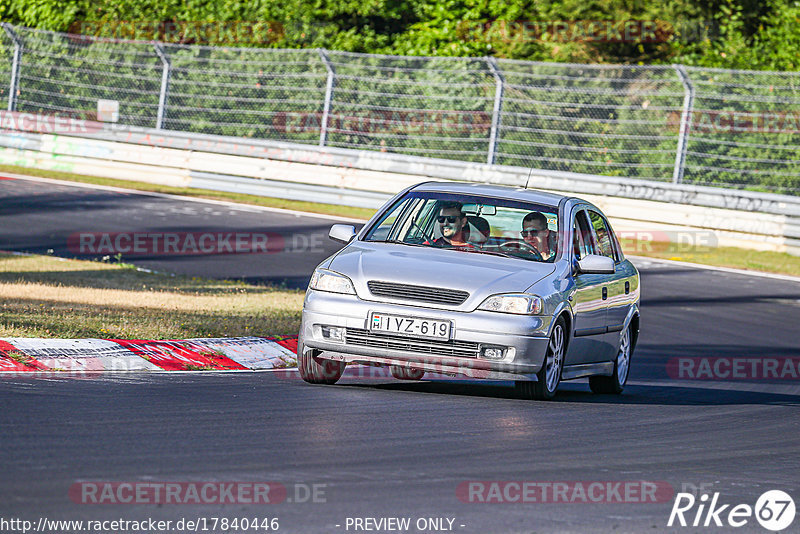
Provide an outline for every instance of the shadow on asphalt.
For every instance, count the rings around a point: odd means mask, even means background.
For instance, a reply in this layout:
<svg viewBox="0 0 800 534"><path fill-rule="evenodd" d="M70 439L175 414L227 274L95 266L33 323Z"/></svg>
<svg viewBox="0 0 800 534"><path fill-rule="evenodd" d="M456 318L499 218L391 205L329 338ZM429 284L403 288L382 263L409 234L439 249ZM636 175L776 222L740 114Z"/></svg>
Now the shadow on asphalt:
<svg viewBox="0 0 800 534"><path fill-rule="evenodd" d="M365 388L444 395L510 399L515 399L532 402L637 405L670 405L679 406L692 405L709 406L732 405L769 405L800 406L800 395L741 391L737 390L723 390L699 387L659 386L628 386L622 395L593 394L586 383L563 384L552 401L536 401L524 399L512 386L502 385L483 385L471 383L423 382L397 382L380 384L348 383L340 383L338 387L353 388Z"/></svg>
<svg viewBox="0 0 800 534"><path fill-rule="evenodd" d="M800 353L800 348L796 346L759 345L754 343L746 345L742 344L716 344L708 343L700 345L695 343L677 344L653 343L637 343L635 354L636 359L635 366L643 361L652 362L665 362L672 358L681 358L685 357L694 358L702 357L711 358L716 357L762 359L782 356L789 357L797 357Z"/></svg>
<svg viewBox="0 0 800 534"><path fill-rule="evenodd" d="M84 189L74 191L43 194L4 195L2 205L0 209L0 215L7 216L23 213L28 214L39 212L54 213L64 212L73 213L77 211L85 213L91 210L110 210L118 207L120 193L98 192L88 192Z"/></svg>
<svg viewBox="0 0 800 534"><path fill-rule="evenodd" d="M638 265L636 266L640 271L641 278L666 275L674 276L675 275L690 275L694 274L696 275L704 272L708 272L697 268L683 267L660 267L656 268L642 267Z"/></svg>
<svg viewBox="0 0 800 534"><path fill-rule="evenodd" d="M779 302L794 305L794 301L800 301L800 294L796 293L792 294L782 293L776 294L739 295L731 296L723 296L701 297L696 296L651 298L642 297L642 306L675 306L698 305L723 304L742 304L759 302L764 303Z"/></svg>

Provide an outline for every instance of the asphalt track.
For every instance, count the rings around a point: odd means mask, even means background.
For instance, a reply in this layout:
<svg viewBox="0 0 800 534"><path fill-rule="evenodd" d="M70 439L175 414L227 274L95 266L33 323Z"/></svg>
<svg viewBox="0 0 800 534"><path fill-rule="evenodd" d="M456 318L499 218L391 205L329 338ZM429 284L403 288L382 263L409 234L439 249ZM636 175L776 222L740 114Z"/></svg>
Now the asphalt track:
<svg viewBox="0 0 800 534"><path fill-rule="evenodd" d="M563 532L729 532L731 527L666 527L674 495L648 503L616 502L464 502L463 484L477 481L582 482L648 481L667 484L673 491L719 492L719 503L754 505L761 493L775 488L788 492L800 506L800 386L797 380L687 380L674 376L674 358L703 357L758 359L799 357L800 283L639 260L643 286L642 327L629 386L621 397L592 395L584 382L565 383L554 402L533 402L517 398L509 386L462 383L405 383L382 377L349 377L332 387L306 385L291 372L118 375L91 377L0 377L0 518L93 520L116 519L279 518L281 532L364 532L347 526L347 518L409 517L413 533L417 518L453 518L452 532L472 533ZM0 181L0 249L67 251L64 240L73 232L193 229L202 226L204 205L178 200L18 181ZM278 482L288 489L288 500L278 504L78 504L69 499L69 487L80 481L141 482ZM190 274L269 281L284 278L300 285L315 263L329 253L327 249L293 260L287 254L131 259L136 264ZM219 207L220 215L208 227L255 228L323 233L329 222L290 215ZM736 532L767 532L752 518ZM314 483L321 492L316 502L300 502ZM797 532L800 518L787 531ZM697 506L685 517L693 521ZM282 263L296 261L290 271Z"/></svg>
<svg viewBox="0 0 800 534"><path fill-rule="evenodd" d="M114 256L103 245L98 234L131 236L117 245L114 240L112 250L131 249L121 255L123 260L150 269L211 278L220 277L240 279L255 283L283 284L293 288L305 288L315 265L340 248L326 236L331 223L330 219L277 210L213 201L189 202L173 196L130 192L98 187L91 188L62 185L67 182L2 179L0 183L0 250L23 251L85 259L100 259L104 256ZM268 239L267 253L236 253L235 235L264 234ZM225 244L217 241L219 254L195 254L205 246L214 246L207 242L187 247L183 237L188 234L226 236ZM137 234L144 239L149 234L168 235L182 238L175 248L141 246L138 252L133 240ZM81 235L96 235L96 239L81 248Z"/></svg>

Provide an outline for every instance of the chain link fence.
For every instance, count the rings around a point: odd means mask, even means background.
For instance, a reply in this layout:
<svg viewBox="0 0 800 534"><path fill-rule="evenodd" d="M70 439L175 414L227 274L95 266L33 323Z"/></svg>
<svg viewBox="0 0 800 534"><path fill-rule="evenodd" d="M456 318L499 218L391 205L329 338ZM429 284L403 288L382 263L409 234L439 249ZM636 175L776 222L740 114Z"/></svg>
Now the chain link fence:
<svg viewBox="0 0 800 534"><path fill-rule="evenodd" d="M3 108L10 111L95 117L98 99L119 101L119 123L180 131L275 140L551 170L800 194L800 73L740 71L673 66L588 65L543 63L487 58L411 57L361 54L321 50L290 50L196 46L115 40L55 33L4 24L0 39L0 96Z"/></svg>
<svg viewBox="0 0 800 534"><path fill-rule="evenodd" d="M740 187L800 195L800 72L782 72L737 71L686 67L694 95L687 142L684 181L688 183L709 184L733 184Z"/></svg>

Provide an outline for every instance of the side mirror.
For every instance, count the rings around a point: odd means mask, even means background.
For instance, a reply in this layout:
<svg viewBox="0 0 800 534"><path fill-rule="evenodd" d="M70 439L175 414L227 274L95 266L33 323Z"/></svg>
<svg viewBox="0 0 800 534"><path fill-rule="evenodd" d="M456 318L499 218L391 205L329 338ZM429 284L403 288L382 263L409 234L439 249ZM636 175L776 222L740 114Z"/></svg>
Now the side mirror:
<svg viewBox="0 0 800 534"><path fill-rule="evenodd" d="M578 260L578 272L586 274L613 274L615 271L615 265L614 261L611 257L590 254L585 257Z"/></svg>
<svg viewBox="0 0 800 534"><path fill-rule="evenodd" d="M339 224L333 224L329 232L329 239L346 244L350 242L356 234L355 227L351 225Z"/></svg>

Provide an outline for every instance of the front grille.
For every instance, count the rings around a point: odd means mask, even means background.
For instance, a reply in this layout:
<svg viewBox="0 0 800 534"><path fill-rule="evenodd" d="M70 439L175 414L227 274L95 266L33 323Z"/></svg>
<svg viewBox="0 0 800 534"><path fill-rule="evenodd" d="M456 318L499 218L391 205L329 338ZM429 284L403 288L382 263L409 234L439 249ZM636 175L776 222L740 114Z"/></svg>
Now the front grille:
<svg viewBox="0 0 800 534"><path fill-rule="evenodd" d="M479 343L450 340L441 340L414 338L388 334L377 334L367 330L346 328L346 345L356 345L373 348L377 348L442 356L477 358L479 353Z"/></svg>
<svg viewBox="0 0 800 534"><path fill-rule="evenodd" d="M376 296L387 297L395 299L410 300L439 304L452 305L459 305L465 301L469 296L468 292L450 289L411 285L377 281L369 281L367 284L371 293Z"/></svg>

